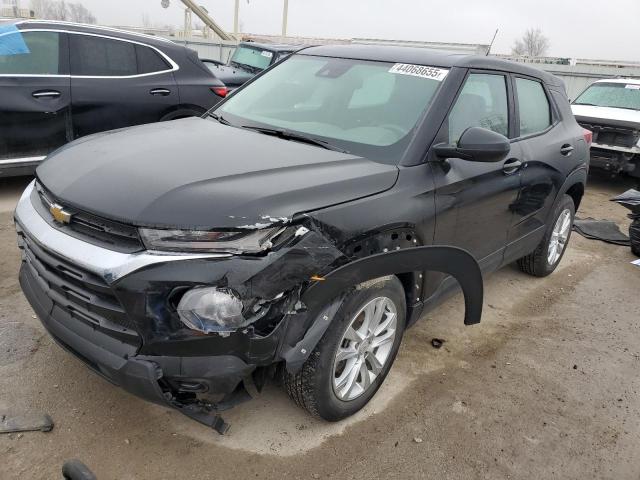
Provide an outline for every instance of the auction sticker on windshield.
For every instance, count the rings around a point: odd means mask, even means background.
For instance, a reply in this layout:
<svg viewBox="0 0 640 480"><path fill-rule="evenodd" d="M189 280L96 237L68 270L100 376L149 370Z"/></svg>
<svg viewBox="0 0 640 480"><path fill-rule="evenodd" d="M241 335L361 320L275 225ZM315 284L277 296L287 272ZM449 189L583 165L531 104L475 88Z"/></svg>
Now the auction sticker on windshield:
<svg viewBox="0 0 640 480"><path fill-rule="evenodd" d="M441 81L447 76L449 70L433 67L418 65L397 63L388 71L391 73L414 76L418 77Z"/></svg>

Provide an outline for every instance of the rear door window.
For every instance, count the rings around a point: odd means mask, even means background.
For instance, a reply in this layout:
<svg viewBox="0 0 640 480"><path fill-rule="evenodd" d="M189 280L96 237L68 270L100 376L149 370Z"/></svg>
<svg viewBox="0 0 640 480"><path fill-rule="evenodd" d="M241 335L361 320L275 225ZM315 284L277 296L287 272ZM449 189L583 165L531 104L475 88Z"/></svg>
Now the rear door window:
<svg viewBox="0 0 640 480"><path fill-rule="evenodd" d="M509 134L509 121L506 76L498 74L470 74L449 116L449 143L456 144L465 130L471 127L480 127L488 129L506 136Z"/></svg>
<svg viewBox="0 0 640 480"><path fill-rule="evenodd" d="M71 69L72 75L83 76L129 76L138 74L135 44L125 41L116 40L93 36L73 34L71 38Z"/></svg>
<svg viewBox="0 0 640 480"><path fill-rule="evenodd" d="M39 75L55 75L60 74L60 54L59 50L60 40L60 34L55 32L33 31L23 33L14 28L12 32L7 29L0 29L0 74Z"/></svg>
<svg viewBox="0 0 640 480"><path fill-rule="evenodd" d="M547 96L541 83L536 81L520 78L515 78L516 85L519 114L520 136L526 136L542 132L552 125L552 119L551 108Z"/></svg>

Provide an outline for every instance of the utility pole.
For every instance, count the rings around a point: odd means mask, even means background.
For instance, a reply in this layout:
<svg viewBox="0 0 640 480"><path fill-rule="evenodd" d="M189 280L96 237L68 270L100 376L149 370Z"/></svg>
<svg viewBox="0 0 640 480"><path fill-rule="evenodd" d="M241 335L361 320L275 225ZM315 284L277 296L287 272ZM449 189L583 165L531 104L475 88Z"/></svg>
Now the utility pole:
<svg viewBox="0 0 640 480"><path fill-rule="evenodd" d="M282 29L282 36L285 37L287 36L287 31L288 11L288 0L284 0L283 12Z"/></svg>
<svg viewBox="0 0 640 480"><path fill-rule="evenodd" d="M234 24L234 28L233 33L237 36L239 32L239 14L240 0L235 0Z"/></svg>

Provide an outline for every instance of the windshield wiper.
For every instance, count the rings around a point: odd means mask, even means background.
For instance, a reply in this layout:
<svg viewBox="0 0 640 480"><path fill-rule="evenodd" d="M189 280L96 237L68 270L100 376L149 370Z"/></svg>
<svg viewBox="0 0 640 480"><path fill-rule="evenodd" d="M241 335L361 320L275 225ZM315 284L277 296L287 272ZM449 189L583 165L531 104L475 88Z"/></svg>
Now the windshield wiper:
<svg viewBox="0 0 640 480"><path fill-rule="evenodd" d="M326 149L343 153L349 153L348 151L333 145L323 140L318 139L301 134L282 129L276 129L243 125L242 128L253 130L263 134L274 136L285 140L289 140L314 145Z"/></svg>
<svg viewBox="0 0 640 480"><path fill-rule="evenodd" d="M578 102L574 102L574 105L594 106L600 106L602 105L597 105L592 103Z"/></svg>
<svg viewBox="0 0 640 480"><path fill-rule="evenodd" d="M227 125L233 125L221 115L212 112L207 114L209 115L209 116L217 121L222 124Z"/></svg>

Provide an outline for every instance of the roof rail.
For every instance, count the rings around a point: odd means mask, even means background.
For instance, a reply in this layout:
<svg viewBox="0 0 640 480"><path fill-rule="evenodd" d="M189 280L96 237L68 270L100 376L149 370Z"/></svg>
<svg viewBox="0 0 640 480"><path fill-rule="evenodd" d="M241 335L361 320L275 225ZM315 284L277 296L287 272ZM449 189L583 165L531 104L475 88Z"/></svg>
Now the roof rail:
<svg viewBox="0 0 640 480"><path fill-rule="evenodd" d="M42 23L66 26L70 26L81 27L116 33L119 33L134 36L148 39L152 39L168 43L175 43L170 40L162 37L124 30L111 27L89 24L85 24L73 22L55 20L37 19L30 19L17 22L14 24L25 24Z"/></svg>

